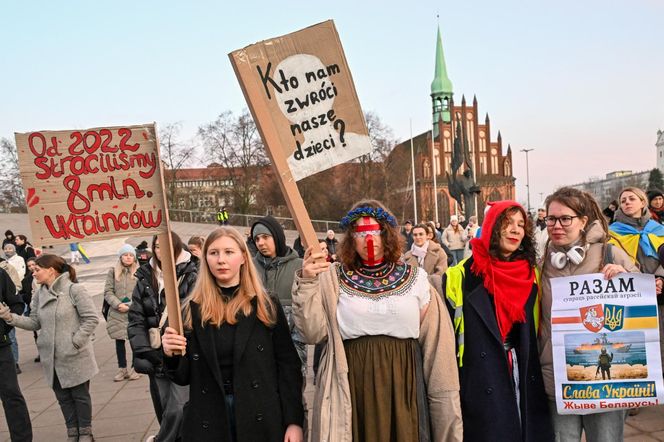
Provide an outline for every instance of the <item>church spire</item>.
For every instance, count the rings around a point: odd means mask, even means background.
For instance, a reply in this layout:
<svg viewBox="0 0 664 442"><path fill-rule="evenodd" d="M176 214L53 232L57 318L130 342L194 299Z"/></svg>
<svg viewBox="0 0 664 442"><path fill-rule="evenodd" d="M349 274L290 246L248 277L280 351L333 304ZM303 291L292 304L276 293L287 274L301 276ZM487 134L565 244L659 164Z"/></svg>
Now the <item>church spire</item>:
<svg viewBox="0 0 664 442"><path fill-rule="evenodd" d="M445 122L451 122L450 111L453 94L453 88L452 83L448 76L446 66L443 49L440 27L438 27L436 51L435 68L434 78L431 84L431 93L433 112L433 116L434 136L438 136L438 123L441 118Z"/></svg>

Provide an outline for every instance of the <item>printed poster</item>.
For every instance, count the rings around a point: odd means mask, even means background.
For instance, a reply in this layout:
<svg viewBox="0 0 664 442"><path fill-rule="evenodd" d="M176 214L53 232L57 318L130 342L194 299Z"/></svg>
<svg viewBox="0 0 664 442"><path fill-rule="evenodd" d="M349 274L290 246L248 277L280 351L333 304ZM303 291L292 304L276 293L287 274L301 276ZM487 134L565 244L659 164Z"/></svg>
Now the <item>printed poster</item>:
<svg viewBox="0 0 664 442"><path fill-rule="evenodd" d="M552 338L557 411L561 414L585 414L658 405L664 400L659 340L658 313L653 275L633 273L622 273L610 280L605 280L603 274L591 274L573 277L555 278L551 280L552 298Z"/></svg>

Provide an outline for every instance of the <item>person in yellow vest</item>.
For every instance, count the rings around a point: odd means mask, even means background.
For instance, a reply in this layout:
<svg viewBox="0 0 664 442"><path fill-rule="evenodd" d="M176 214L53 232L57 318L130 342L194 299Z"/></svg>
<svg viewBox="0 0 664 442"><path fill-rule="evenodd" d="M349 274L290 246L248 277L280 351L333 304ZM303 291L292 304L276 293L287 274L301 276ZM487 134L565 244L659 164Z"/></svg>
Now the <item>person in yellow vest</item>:
<svg viewBox="0 0 664 442"><path fill-rule="evenodd" d="M474 441L554 441L554 435L540 367L537 340L539 321L539 303L536 261L536 246L532 237L532 225L523 207L515 201L492 202L485 216L482 236L471 240L473 255L447 270L443 278L443 288L455 329L463 422L464 439Z"/></svg>
<svg viewBox="0 0 664 442"><path fill-rule="evenodd" d="M229 224L229 215L227 210L226 207L222 207L217 213L216 216L219 227L220 226Z"/></svg>
<svg viewBox="0 0 664 442"><path fill-rule="evenodd" d="M638 272L637 268L620 248L607 245L608 235L607 221L593 196L586 192L565 186L546 198L545 204L547 215L545 219L549 237L549 241L542 263L542 319L539 337L540 357L546 392L549 399L556 440L563 442L579 442L584 431L586 441L618 442L623 440L624 412L621 410L581 415L568 414L562 415L557 413L555 400L554 375L551 329L551 312L553 297L551 290L551 279L602 272L607 280L621 272Z"/></svg>

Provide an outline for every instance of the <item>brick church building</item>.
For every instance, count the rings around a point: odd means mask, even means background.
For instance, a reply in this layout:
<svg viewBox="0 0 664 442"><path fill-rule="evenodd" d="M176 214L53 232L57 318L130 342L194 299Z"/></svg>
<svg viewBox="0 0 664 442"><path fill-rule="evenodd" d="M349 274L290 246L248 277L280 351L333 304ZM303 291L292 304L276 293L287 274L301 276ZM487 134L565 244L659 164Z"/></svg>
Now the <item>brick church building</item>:
<svg viewBox="0 0 664 442"><path fill-rule="evenodd" d="M391 187L394 192L390 201L391 208L405 219L415 219L413 204L413 184L411 164L411 144L413 149L418 220L437 220L446 225L451 214L478 215L481 221L486 202L505 199L514 199L515 195L511 146L504 150L501 135L498 130L496 141L491 141L491 126L488 113L481 123L477 100L473 98L472 104L468 104L464 96L459 100L455 100L452 83L448 76L439 28L437 38L435 73L431 86L431 97L433 121L432 129L403 142L396 146L387 158L389 174L395 181ZM452 196L459 193L457 183L465 183L465 193L460 203ZM437 197L438 216L436 216L436 205L434 193Z"/></svg>

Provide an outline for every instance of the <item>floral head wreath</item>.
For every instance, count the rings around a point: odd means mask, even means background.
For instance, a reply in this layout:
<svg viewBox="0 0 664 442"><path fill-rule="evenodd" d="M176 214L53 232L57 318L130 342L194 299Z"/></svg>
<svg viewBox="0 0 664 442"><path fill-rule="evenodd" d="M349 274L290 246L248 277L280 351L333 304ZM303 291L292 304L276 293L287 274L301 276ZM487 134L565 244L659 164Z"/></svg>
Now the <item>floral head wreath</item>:
<svg viewBox="0 0 664 442"><path fill-rule="evenodd" d="M393 216L387 211L381 208L376 208L365 206L363 207L359 207L352 210L345 216L341 219L340 224L341 229L346 230L350 228L353 222L362 217L372 217L379 221L382 221L387 223L393 227L397 227L397 222L394 216Z"/></svg>

